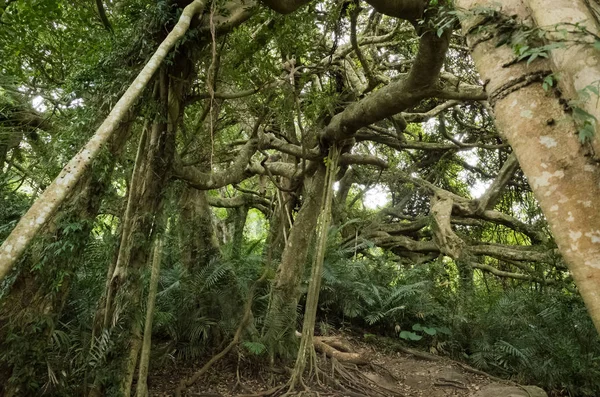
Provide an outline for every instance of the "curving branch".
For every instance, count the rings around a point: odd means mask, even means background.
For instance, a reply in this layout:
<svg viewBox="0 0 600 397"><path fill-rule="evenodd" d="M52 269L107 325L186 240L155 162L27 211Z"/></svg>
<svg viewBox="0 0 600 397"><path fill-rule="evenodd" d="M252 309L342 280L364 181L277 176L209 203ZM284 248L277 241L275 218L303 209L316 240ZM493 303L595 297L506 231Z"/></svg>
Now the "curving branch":
<svg viewBox="0 0 600 397"><path fill-rule="evenodd" d="M401 112L418 103L423 99L430 96L434 92L439 73L443 64L449 41L449 33L445 33L440 37L431 31L421 36L417 56L410 71L406 77L398 81L393 82L372 93L361 100L350 105L343 111L334 116L327 127L320 134L321 142L326 146L330 143L342 140L354 135L359 129Z"/></svg>
<svg viewBox="0 0 600 397"><path fill-rule="evenodd" d="M372 155L365 155L346 153L341 156L340 161L340 165L350 165L354 164L359 165L372 165L377 167L381 169L388 169L388 163L384 160Z"/></svg>
<svg viewBox="0 0 600 397"><path fill-rule="evenodd" d="M494 207L501 194L508 183L513 178L514 174L519 168L519 163L514 153L512 153L505 162L498 174L490 186L479 200L476 212L480 213L486 210Z"/></svg>
<svg viewBox="0 0 600 397"><path fill-rule="evenodd" d="M355 1L355 6L351 12L350 17L351 26L350 35L350 39L352 47L361 65L365 75L368 81L368 85L365 90L364 93L372 91L379 83L378 79L374 75L358 43L356 29L357 31L357 21L361 10L359 6L359 2Z"/></svg>
<svg viewBox="0 0 600 397"><path fill-rule="evenodd" d="M218 172L205 172L194 166L184 166L180 158L176 158L173 167L173 177L187 182L190 186L200 190L208 190L223 187L231 184L238 183L250 176L246 173L246 169L253 155L258 149L258 140L255 138L251 138L247 142L241 149L232 165L226 169Z"/></svg>
<svg viewBox="0 0 600 397"><path fill-rule="evenodd" d="M542 284L555 284L559 282L556 280L549 280L540 278L530 275L519 273L509 272L500 270L492 266L486 264L471 262L467 263L473 268L482 270L492 274L499 277L536 282Z"/></svg>
<svg viewBox="0 0 600 397"><path fill-rule="evenodd" d="M222 208L238 208L240 207L255 208L266 214L270 214L272 203L267 199L258 195L244 193L233 197L227 198L215 196L207 196L208 203L210 206Z"/></svg>
<svg viewBox="0 0 600 397"><path fill-rule="evenodd" d="M205 34L211 32L211 26L213 26L216 34L221 34L230 32L232 29L240 25L258 12L259 8L256 0L233 0L225 2L220 9L220 13L212 16L214 17L205 16L202 21L201 25L198 29L198 33Z"/></svg>
<svg viewBox="0 0 600 397"><path fill-rule="evenodd" d="M457 105L461 103L461 101L453 99L454 100L449 100L441 104L426 112L420 113L413 113L403 112L399 114L408 122L412 122L414 123L419 122L423 122L427 121L432 118L437 116L444 111Z"/></svg>
<svg viewBox="0 0 600 397"><path fill-rule="evenodd" d="M279 151L299 158L303 158L309 160L318 160L323 158L324 156L317 148L309 149L304 149L303 147L290 143L278 138L273 133L261 133L259 136L259 145L261 149L274 149Z"/></svg>
<svg viewBox="0 0 600 397"><path fill-rule="evenodd" d="M268 175L270 174L284 177L290 179L290 180L299 177L301 174L301 169L294 164L289 163L285 162L275 162L262 164L258 162L253 161L247 166L246 172L251 175Z"/></svg>
<svg viewBox="0 0 600 397"><path fill-rule="evenodd" d="M463 251L465 248L465 242L453 231L451 224L451 220L453 205L453 200L447 197L435 195L432 199L430 212L433 220L432 224L433 238L434 241L442 253L456 260L460 259L463 255Z"/></svg>

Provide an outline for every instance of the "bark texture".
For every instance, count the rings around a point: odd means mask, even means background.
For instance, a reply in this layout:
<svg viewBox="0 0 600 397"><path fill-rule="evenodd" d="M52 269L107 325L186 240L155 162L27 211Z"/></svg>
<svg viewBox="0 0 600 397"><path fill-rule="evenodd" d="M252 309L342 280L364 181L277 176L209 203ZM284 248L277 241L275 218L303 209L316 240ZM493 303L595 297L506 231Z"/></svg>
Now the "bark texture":
<svg viewBox="0 0 600 397"><path fill-rule="evenodd" d="M528 0L527 4L537 25L549 31L547 39L560 41L567 40L563 47L552 50L550 56L553 71L559 79L559 86L567 98L596 118L595 125L596 134L592 141L596 155L600 155L600 100L599 96L586 88L591 87L597 90L600 86L600 52L593 46L594 38L591 34L584 34L573 25L577 24L593 34L598 35L600 29L592 13L582 0L554 0L550 1L538 0Z"/></svg>
<svg viewBox="0 0 600 397"><path fill-rule="evenodd" d="M496 39L477 29L484 19L474 14L463 21L463 30L466 34L476 66L483 80L488 82L486 89L491 98L498 128L512 146L521 166L546 217L560 251L568 265L596 327L600 332L600 213L592 207L600 193L600 169L588 158L578 140L577 133L573 120L564 110L558 99L544 91L539 81L527 78L540 73L546 74L550 67L546 61L536 61L527 66L525 62L515 63L512 49L506 46L496 47ZM523 0L512 0L503 3L503 11L507 16L516 15L522 22L529 16ZM456 5L469 11L478 6L493 7L493 1L475 0L459 0Z"/></svg>
<svg viewBox="0 0 600 397"><path fill-rule="evenodd" d="M67 255L71 258L82 258L105 192L110 184L113 169L128 137L131 123L127 122L119 128L108 146L108 155L105 172L93 172L89 169L75 188L61 212L55 216L46 226L39 241L34 244L28 254L21 259L16 278L0 302L0 340L5 341L8 334L16 334L27 340L28 355L32 357L44 351L49 341L48 337L60 317L71 287L71 282L81 260L66 260ZM0 364L0 384L9 385L7 381L12 371L19 371L18 366ZM55 253L55 246L61 244L72 244L73 248L70 252ZM1 350L15 349L14 342L6 345L0 342ZM16 394L0 386L0 391L7 395ZM79 226L76 232L66 232L74 225ZM44 266L37 270L41 262Z"/></svg>
<svg viewBox="0 0 600 397"><path fill-rule="evenodd" d="M292 373L290 390L293 390L297 383L301 380L308 360L312 360L312 362L316 367L316 359L313 338L320 292L324 262L325 252L327 248L327 242L329 227L331 220L331 216L333 189L333 184L338 171L337 167L339 158L339 151L334 145L330 150L327 165L324 188L322 192L321 207L319 213L318 238L315 257L313 263L306 301L301 340L295 365Z"/></svg>
<svg viewBox="0 0 600 397"><path fill-rule="evenodd" d="M309 182L305 192L303 205L298 213L290 232L275 279L273 283L271 300L265 322L268 332L273 335L283 335L293 338L296 325L296 310L301 293L301 278L303 274L311 241L316 227L320 211L325 181L326 168L321 166Z"/></svg>
<svg viewBox="0 0 600 397"><path fill-rule="evenodd" d="M186 186L181 198L181 216L180 225L182 237L182 261L189 271L193 272L207 265L211 259L218 257L220 253L219 245L213 223L212 211L209 205L206 191L199 190Z"/></svg>
<svg viewBox="0 0 600 397"><path fill-rule="evenodd" d="M151 347L152 326L156 296L158 288L158 281L160 270L164 240L160 234L156 236L154 249L151 268L151 276L146 307L146 315L140 359L139 369L137 382L136 397L146 397L148 393L147 377L149 368Z"/></svg>

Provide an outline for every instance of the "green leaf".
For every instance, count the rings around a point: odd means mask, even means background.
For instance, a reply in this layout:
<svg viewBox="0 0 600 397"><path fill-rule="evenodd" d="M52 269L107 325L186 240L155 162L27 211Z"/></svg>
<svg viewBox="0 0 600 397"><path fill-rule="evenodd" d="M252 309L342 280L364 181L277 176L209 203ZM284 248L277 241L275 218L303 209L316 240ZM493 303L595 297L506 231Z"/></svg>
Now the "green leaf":
<svg viewBox="0 0 600 397"><path fill-rule="evenodd" d="M576 119L588 121L591 120L596 120L596 117L583 109L579 107L575 106L573 109L574 116Z"/></svg>
<svg viewBox="0 0 600 397"><path fill-rule="evenodd" d="M447 335L449 335L451 334L451 330L447 327L437 327L437 331L440 333Z"/></svg>
<svg viewBox="0 0 600 397"><path fill-rule="evenodd" d="M422 331L424 328L420 325L422 324L417 323L413 325L412 328L415 331Z"/></svg>
<svg viewBox="0 0 600 397"><path fill-rule="evenodd" d="M579 130L579 134L578 134L580 142L583 143L588 142L586 141L591 141L595 134L595 130L593 124L587 121L583 124L583 125Z"/></svg>
<svg viewBox="0 0 600 397"><path fill-rule="evenodd" d="M554 76L551 74L544 78L542 86L545 91L547 91L552 87L554 86Z"/></svg>
<svg viewBox="0 0 600 397"><path fill-rule="evenodd" d="M243 346L250 352L255 355L260 355L266 351L266 347L264 344L257 342L253 342L247 341L243 343Z"/></svg>
<svg viewBox="0 0 600 397"><path fill-rule="evenodd" d="M423 330L425 333L431 336L433 336L437 334L437 332L436 328L424 327Z"/></svg>
<svg viewBox="0 0 600 397"><path fill-rule="evenodd" d="M540 55L539 53L535 53L528 59L527 64L528 65L536 59L537 59L538 55Z"/></svg>

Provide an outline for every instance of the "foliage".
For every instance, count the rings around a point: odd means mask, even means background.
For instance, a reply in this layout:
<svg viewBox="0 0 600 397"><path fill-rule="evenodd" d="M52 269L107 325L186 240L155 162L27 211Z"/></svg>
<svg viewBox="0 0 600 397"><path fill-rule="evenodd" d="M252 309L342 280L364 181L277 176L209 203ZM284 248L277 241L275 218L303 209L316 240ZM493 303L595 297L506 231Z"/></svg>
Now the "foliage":
<svg viewBox="0 0 600 397"><path fill-rule="evenodd" d="M29 249L13 273L0 286L0 389L6 385L25 395L80 396L99 384L106 396L115 393L130 342L127 324L140 325L145 316L149 269L127 269L139 285L131 302L123 300L105 328L103 307L120 245L143 240L161 230L166 237L152 332L152 367L205 361L232 339L249 301L253 312L237 347L237 354L264 366L291 359L297 352L297 337L283 333L282 328L300 329L312 255L298 272L299 305L291 313L281 310L268 317L269 309L289 302L275 302L271 293L281 273L281 250L290 249L290 228L309 197L308 183L326 148L321 134L340 113L353 109L368 112L362 101L407 77L425 34L441 37L458 27L463 14L447 1L429 0L424 18L415 24L376 13L351 2L314 1L288 16L279 15L262 6L249 9L243 24L230 29L220 24L230 12L222 1L196 20L127 118L128 136L103 152L77 189ZM492 373L574 396L600 396L600 342L555 246L542 213L522 172L517 169L493 206L471 211L512 152L497 130L486 102L451 98L455 87L481 85L463 38L452 38L439 83L448 98L427 97L394 115L360 128L355 136L343 142L346 157L379 158L377 169L368 164L343 164L335 191L334 226L330 228L318 312L320 334L356 329L369 341L383 335L436 354L446 354ZM114 31L104 29L91 2L41 1L6 1L0 11L0 241L6 238L20 217L100 123L182 12L172 1L128 0L104 3ZM130 241L121 240L139 136L154 128L175 129L173 183L160 193L157 213L134 214L154 219ZM494 8L475 10L484 25L494 25L501 44L511 46L515 61L529 65L572 43L554 38L565 31L599 48L600 40L579 24L542 28L523 26ZM455 200L452 229L466 245L548 254L540 261L486 254L449 259L435 240L431 209L434 196L442 190ZM195 167L194 174L205 178L232 177L241 146L261 140L255 155L241 169L241 179L210 190L187 211L182 211L182 191L190 188L176 167ZM598 121L582 107L599 96L597 81L581 90L579 98L567 105L582 142L590 142ZM363 60L349 42L350 15L356 15L357 33ZM163 99L168 103L181 99L174 124L160 110ZM544 90L555 93L559 76L552 74L539 77ZM163 76L182 85L179 91L172 88L159 100ZM286 146L286 151L261 145L270 139ZM477 269L476 264L491 267L500 275ZM486 211L497 217L495 222L484 217ZM266 281L252 288L264 272ZM397 101L392 95L381 108ZM376 84L366 81L370 71Z"/></svg>

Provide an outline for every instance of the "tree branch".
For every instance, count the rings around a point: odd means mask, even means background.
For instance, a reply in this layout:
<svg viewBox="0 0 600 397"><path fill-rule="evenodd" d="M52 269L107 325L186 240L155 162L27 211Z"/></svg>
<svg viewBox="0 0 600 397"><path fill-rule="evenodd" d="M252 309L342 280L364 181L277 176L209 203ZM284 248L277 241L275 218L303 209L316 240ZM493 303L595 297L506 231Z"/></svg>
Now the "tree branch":
<svg viewBox="0 0 600 397"><path fill-rule="evenodd" d="M104 27L108 32L112 33L113 29L111 24L106 14L104 6L102 0L96 0L96 5L99 17Z"/></svg>
<svg viewBox="0 0 600 397"><path fill-rule="evenodd" d="M302 6L309 3L312 0L262 0L263 4L275 11L282 14L287 14L291 13L295 11Z"/></svg>

